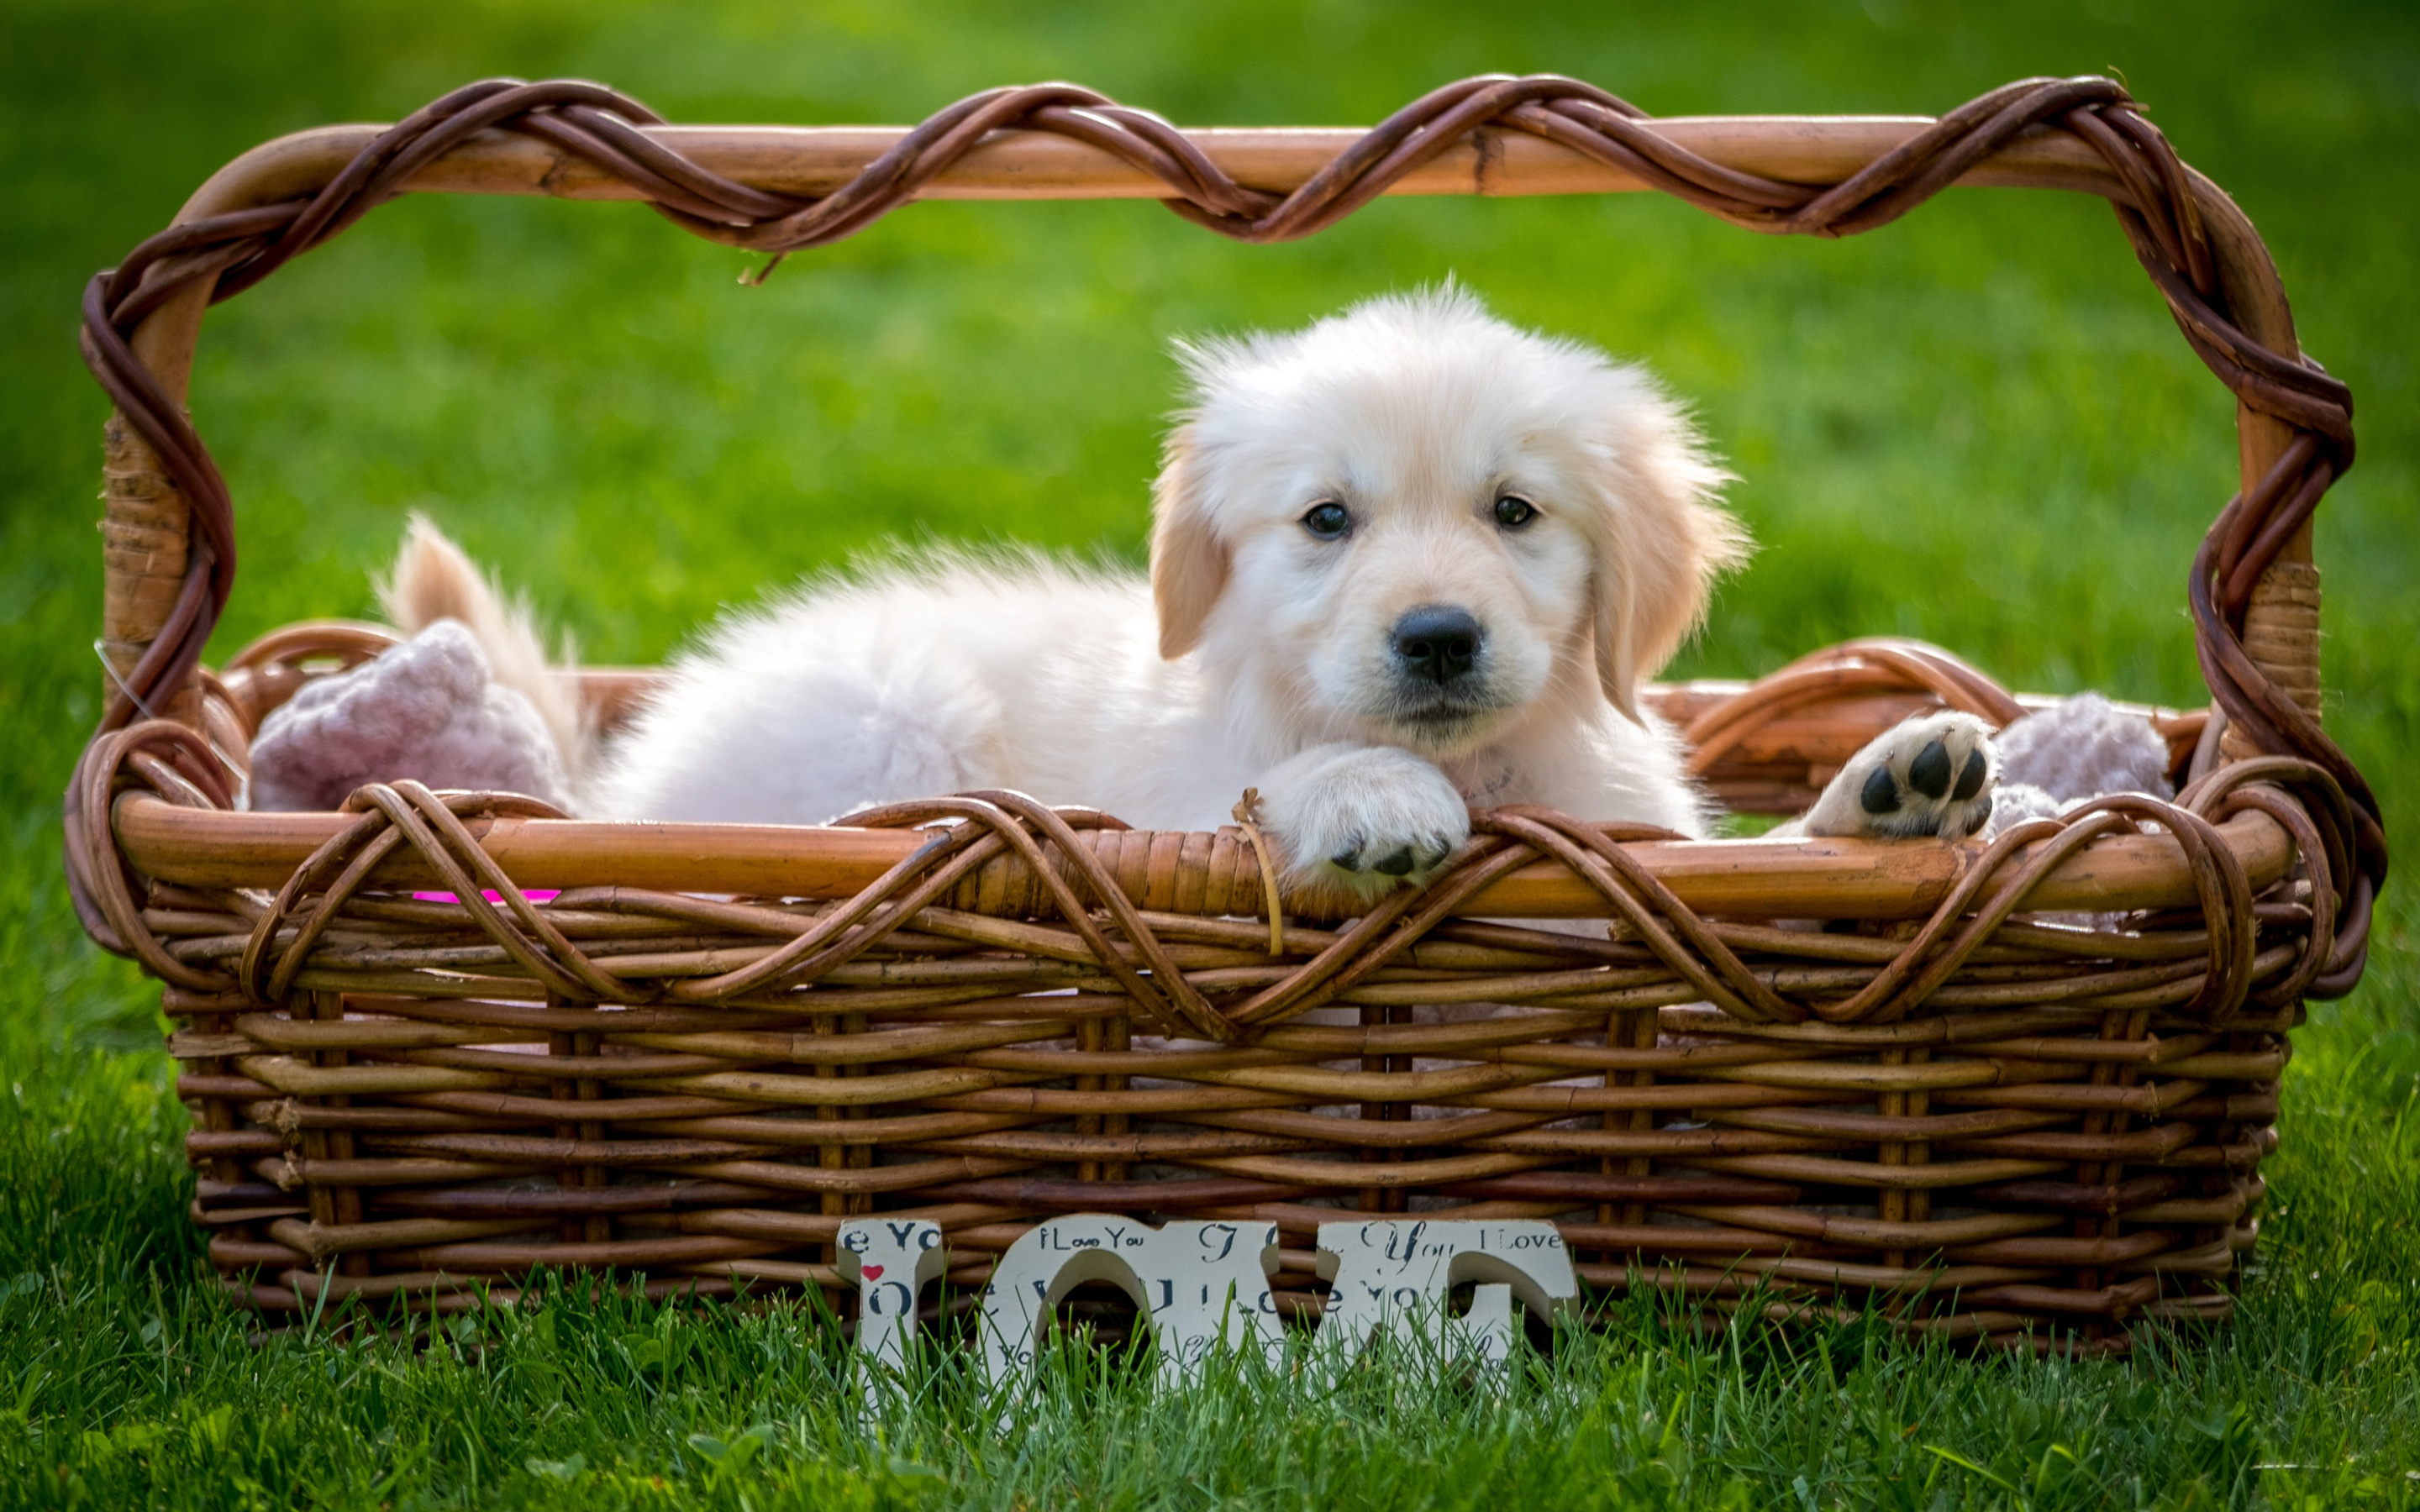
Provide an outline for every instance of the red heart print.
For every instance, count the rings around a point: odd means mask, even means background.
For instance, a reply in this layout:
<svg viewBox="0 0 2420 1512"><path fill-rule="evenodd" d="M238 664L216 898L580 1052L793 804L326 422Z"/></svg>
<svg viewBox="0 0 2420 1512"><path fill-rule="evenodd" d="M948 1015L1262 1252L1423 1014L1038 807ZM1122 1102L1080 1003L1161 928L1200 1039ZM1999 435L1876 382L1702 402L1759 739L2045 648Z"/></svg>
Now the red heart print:
<svg viewBox="0 0 2420 1512"><path fill-rule="evenodd" d="M861 1274L865 1280L878 1280L884 1273L885 1267L878 1265L862 1265L861 1270Z"/></svg>

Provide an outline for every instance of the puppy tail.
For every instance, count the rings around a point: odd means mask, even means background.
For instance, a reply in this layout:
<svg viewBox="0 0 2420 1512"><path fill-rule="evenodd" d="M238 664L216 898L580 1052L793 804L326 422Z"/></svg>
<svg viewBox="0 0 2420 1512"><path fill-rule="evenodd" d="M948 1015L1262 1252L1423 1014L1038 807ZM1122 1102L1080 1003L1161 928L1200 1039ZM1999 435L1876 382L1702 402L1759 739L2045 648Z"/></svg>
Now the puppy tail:
<svg viewBox="0 0 2420 1512"><path fill-rule="evenodd" d="M455 619L470 630L489 659L493 679L527 697L555 742L567 778L576 784L588 766L597 738L596 720L573 687L549 660L526 595L509 595L424 515L411 515L401 549L391 574L377 586L381 607L393 624L413 635L440 619ZM561 658L565 671L577 659L566 637Z"/></svg>

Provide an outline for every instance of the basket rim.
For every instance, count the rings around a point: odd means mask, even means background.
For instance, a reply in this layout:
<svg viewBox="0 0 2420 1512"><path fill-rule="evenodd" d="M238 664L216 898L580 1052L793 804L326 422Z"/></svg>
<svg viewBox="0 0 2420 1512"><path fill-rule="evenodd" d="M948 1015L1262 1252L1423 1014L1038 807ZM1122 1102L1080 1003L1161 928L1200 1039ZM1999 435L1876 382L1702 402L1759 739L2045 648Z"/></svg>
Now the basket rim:
<svg viewBox="0 0 2420 1512"><path fill-rule="evenodd" d="M851 898L921 848L921 831L822 825L609 821L501 816L465 821L484 850L524 889L613 887L826 901ZM1928 917L1987 848L1978 841L1759 838L1625 841L1621 848L1693 909L1718 917L1893 919ZM114 806L115 831L125 859L145 875L182 887L275 888L352 821L337 812L254 812L189 808L139 790L121 795ZM2119 912L2193 905L2198 894L2179 842L2164 832L2095 839L2042 879L2027 906L2040 911ZM1606 918L1604 899L1557 863L1538 860L1486 886L1454 911L1454 917L1558 918ZM2284 878L2296 857L2291 838L2266 814L2246 811L2214 826L2257 890ZM1280 893L1289 917L1347 918L1363 907L1287 887ZM395 887L434 885L435 875L400 853L371 874L377 884Z"/></svg>

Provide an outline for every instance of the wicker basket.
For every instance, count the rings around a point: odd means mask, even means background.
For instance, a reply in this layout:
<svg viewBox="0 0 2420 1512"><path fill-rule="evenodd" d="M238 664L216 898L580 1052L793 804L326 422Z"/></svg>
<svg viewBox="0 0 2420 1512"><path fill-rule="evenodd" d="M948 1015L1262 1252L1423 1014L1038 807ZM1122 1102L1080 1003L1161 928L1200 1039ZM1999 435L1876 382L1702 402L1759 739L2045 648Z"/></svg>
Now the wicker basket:
<svg viewBox="0 0 2420 1512"><path fill-rule="evenodd" d="M2047 1349L2123 1350L2141 1320L2225 1317L2229 1275L2255 1240L2282 1070L2304 1001L2356 981L2385 851L2367 787L2320 730L2311 510L2351 456L2349 395L2299 352L2274 270L2250 224L2103 79L2022 81L1941 118L1657 120L1573 80L1481 78L1436 91L1371 131L1180 131L1071 85L995 90L911 130L676 129L598 85L492 82L459 90L394 128L330 127L242 156L86 295L85 350L111 396L105 518L110 707L68 794L68 869L87 929L163 980L209 1254L238 1298L272 1312L360 1298L439 1311L504 1295L539 1265L643 1273L649 1293L841 1287L830 1246L847 1215L896 1210L940 1221L963 1288L1037 1217L1073 1210L1273 1220L1286 1237L1278 1295L1297 1317L1321 1310L1308 1236L1341 1211L1555 1218L1590 1282L1804 1318L1874 1305L1908 1331ZM1258 242L1311 234L1382 193L1668 192L1753 230L1841 235L1882 225L1950 183L2064 188L2108 199L2192 346L2239 396L2243 484L2195 559L2188 592L2214 709L2156 717L2185 785L2176 804L2121 797L1978 844L1750 840L1696 842L1534 810L1488 811L1446 875L1352 918L1321 895L1272 897L1249 835L1150 833L1001 793L932 799L844 828L580 824L514 796L367 787L340 814L248 814L228 801L257 720L310 676L376 653L383 631L322 624L272 634L215 676L198 665L236 561L228 493L180 408L202 312L400 192L511 193L643 200L692 232L776 255L838 239L914 197L1155 197L1210 230ZM1827 651L1757 684L1665 687L1652 696L1689 734L1699 773L1736 810L1793 812L1859 744L1915 710L1954 705L2005 723L2024 703L1931 647L1877 640ZM589 671L585 688L609 719L649 674ZM1358 1026L1304 1021L1314 1007L1357 1009ZM1585 935L1527 922L1605 918Z"/></svg>

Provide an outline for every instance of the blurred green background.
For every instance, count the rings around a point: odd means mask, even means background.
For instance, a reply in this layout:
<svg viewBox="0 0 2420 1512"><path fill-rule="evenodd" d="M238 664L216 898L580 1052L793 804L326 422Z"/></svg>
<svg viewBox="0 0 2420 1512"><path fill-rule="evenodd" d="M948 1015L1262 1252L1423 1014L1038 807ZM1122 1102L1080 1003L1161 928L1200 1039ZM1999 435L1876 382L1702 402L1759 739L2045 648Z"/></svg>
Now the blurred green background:
<svg viewBox="0 0 2420 1512"><path fill-rule="evenodd" d="M1139 560L1157 430L1173 400L1171 336L1305 321L1369 294L1458 275L1506 316L1647 361L1697 406L1762 548L1675 672L1754 675L1827 641L1878 630L1937 640L2018 687L2201 702L2181 592L2190 549L2234 484L2231 400L2185 348L2103 205L2034 192L1952 192L1905 223L1845 243L1760 239L1657 198L1384 201L1305 245L1238 248L1146 204L922 205L743 289L749 257L690 239L637 207L437 199L401 202L209 316L192 402L239 501L243 567L216 654L295 616L362 613L407 509L427 510L605 660L654 660L720 606L892 541L999 538ZM319 1354L284 1340L255 1351L197 1277L167 1064L140 982L82 942L57 883L55 796L96 706L98 394L73 351L77 292L221 162L268 136L336 119L391 119L471 77L581 75L613 83L678 121L907 122L987 85L1070 77L1189 124L1366 124L1434 85L1481 70L1560 70L1660 113L1937 113L2010 77L2113 70L2264 230L2307 346L2355 392L2362 459L2321 514L2330 724L2381 790L2400 854L2417 856L2420 594L2413 592L2420 14L2408 6L1810 4L644 6L607 0L224 5L5 0L0 19L0 1504L142 1495L228 1505L237 1465L265 1495L396 1502L638 1497L651 1475L706 1496L679 1448L696 1423L744 1424L769 1388L746 1379L649 1397L581 1439L500 1387L429 1401L417 1458L382 1444ZM1639 1497L1860 1502L1885 1492L2054 1502L2414 1495L2420 1255L2412 907L2390 890L2369 984L2299 1037L2267 1245L2237 1331L2173 1373L1882 1358L1841 1380L1906 1392L1937 1427L1862 1439L1793 1365L1725 1374L1684 1340L1634 1371L1655 1412L1692 1413L1695 1469ZM1262 1502L1309 1498L1302 1479L1158 1476L1077 1412L1047 1473L919 1417L896 1426L898 1455L834 1428L818 1454L934 1468L934 1483L859 1478L850 1496L1178 1502L1190 1483ZM1419 1464L1470 1456L1576 1505L1615 1481L1556 1472L1553 1444L1613 1408L1569 1372L1530 1404L1531 1427L1407 1415L1361 1449L1357 1498L1421 1504ZM1343 1452L1320 1421L1174 1427L1103 1387L1156 1433L1285 1434L1271 1464ZM300 1403L306 1418L246 1449L194 1427ZM553 1335L472 1352L487 1363L548 1359ZM152 1426L198 1459L127 1450Z"/></svg>

